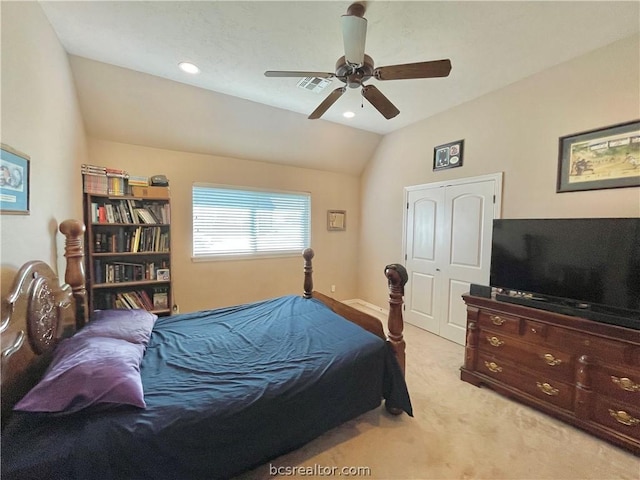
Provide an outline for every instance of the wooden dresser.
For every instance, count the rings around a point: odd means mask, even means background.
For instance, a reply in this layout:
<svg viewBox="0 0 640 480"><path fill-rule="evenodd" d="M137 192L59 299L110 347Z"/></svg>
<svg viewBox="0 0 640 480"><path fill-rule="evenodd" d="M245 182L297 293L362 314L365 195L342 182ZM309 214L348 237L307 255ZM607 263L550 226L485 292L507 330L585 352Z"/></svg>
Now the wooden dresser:
<svg viewBox="0 0 640 480"><path fill-rule="evenodd" d="M461 379L477 386L485 385L502 394L533 407L640 455L640 330L616 326L585 319L475 296L462 295L467 307L467 332L464 365L461 369Z"/></svg>

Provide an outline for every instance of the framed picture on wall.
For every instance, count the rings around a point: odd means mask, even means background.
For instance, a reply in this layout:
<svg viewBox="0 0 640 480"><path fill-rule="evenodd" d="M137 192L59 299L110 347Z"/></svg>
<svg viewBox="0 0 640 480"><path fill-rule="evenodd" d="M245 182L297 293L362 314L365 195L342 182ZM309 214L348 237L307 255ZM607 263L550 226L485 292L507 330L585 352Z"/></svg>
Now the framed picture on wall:
<svg viewBox="0 0 640 480"><path fill-rule="evenodd" d="M640 186L640 119L629 122L560 137L557 184L557 192L565 192L628 187Z"/></svg>
<svg viewBox="0 0 640 480"><path fill-rule="evenodd" d="M346 210L327 210L327 229L330 231L342 231L346 230Z"/></svg>
<svg viewBox="0 0 640 480"><path fill-rule="evenodd" d="M29 215L30 164L30 157L2 143L0 151L0 213L5 214L16 214Z"/></svg>
<svg viewBox="0 0 640 480"><path fill-rule="evenodd" d="M457 141L438 146L434 148L433 167L433 171L463 166L463 160L464 140L459 140Z"/></svg>

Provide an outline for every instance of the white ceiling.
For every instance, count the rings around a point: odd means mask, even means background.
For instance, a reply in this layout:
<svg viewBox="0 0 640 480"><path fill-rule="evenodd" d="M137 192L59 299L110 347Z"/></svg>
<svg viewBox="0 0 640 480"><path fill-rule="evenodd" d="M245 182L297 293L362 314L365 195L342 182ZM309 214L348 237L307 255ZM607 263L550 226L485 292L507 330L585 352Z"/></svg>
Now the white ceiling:
<svg viewBox="0 0 640 480"><path fill-rule="evenodd" d="M255 129L299 129L300 141L308 143L311 132L320 132L320 144L338 137L336 148L348 148L350 135L355 135L362 148L353 155L354 167L335 169L358 173L383 135L428 117L640 31L640 3L635 1L539 2L367 1L365 16L368 20L366 51L379 66L450 58L453 66L448 78L382 81L370 79L402 112L392 120L386 120L360 96L360 89L350 89L318 120L305 119L331 90L343 84L337 79L320 95L298 88L296 78L265 78L265 70L296 70L333 72L336 60L344 53L339 20L351 2L335 1L165 1L143 2L79 1L42 1L41 5L67 53L81 58L71 60L88 131L98 136L110 137L102 132L109 122L122 122L124 127L133 110L147 114L152 101L168 101L165 96L150 98L132 108L140 100L129 93L127 84L152 75L164 79L162 85L174 85L178 82L200 88L188 89L201 99L192 103L207 106L202 89L215 92L217 107L237 105L249 124L259 119ZM218 151L205 139L200 139L201 146L186 150L268 160L269 144L261 154ZM192 77L176 68L180 61L191 61L200 67L201 73ZM318 167L332 152L323 150L309 166ZM150 139L119 138L133 143L148 144L153 133L146 132ZM328 121L376 134L329 126ZM182 87L165 90L187 96L187 91ZM341 116L346 109L357 113L351 120ZM131 72L84 60L88 59L135 71ZM219 93L251 101L237 103ZM105 104L96 102L106 102L114 117L105 116ZM252 102L286 110L267 109ZM301 150L291 154L301 158ZM202 130L212 132L210 124Z"/></svg>

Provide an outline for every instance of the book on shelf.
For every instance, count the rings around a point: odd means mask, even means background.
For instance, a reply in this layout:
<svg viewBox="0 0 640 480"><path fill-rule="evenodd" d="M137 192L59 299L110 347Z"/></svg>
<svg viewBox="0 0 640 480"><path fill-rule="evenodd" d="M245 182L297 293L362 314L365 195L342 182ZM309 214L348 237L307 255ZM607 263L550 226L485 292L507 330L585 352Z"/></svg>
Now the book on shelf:
<svg viewBox="0 0 640 480"><path fill-rule="evenodd" d="M149 186L149 177L145 176L141 176L131 175L129 177L129 186L131 187L136 186L145 187Z"/></svg>
<svg viewBox="0 0 640 480"><path fill-rule="evenodd" d="M142 301L144 305L147 310L152 310L154 309L153 302L150 297L146 290L141 290L137 293L139 293Z"/></svg>
<svg viewBox="0 0 640 480"><path fill-rule="evenodd" d="M113 207L111 204L105 204L106 215L107 219L107 223L115 223L115 219Z"/></svg>
<svg viewBox="0 0 640 480"><path fill-rule="evenodd" d="M82 164L81 167L81 171L83 174L96 175L101 175L106 176L107 171L106 167L99 166L86 164Z"/></svg>
<svg viewBox="0 0 640 480"><path fill-rule="evenodd" d="M129 174L125 171L121 169L118 169L109 167L105 167L105 174L110 177L121 178L129 178Z"/></svg>
<svg viewBox="0 0 640 480"><path fill-rule="evenodd" d="M157 224L159 223L154 216L148 209L144 208L136 208L135 210L138 217L142 222L142 223L151 224Z"/></svg>
<svg viewBox="0 0 640 480"><path fill-rule="evenodd" d="M97 194L104 195L108 193L108 182L107 178L105 174L89 173L83 173L83 192L91 194Z"/></svg>
<svg viewBox="0 0 640 480"><path fill-rule="evenodd" d="M138 309L153 310L154 308L153 303L148 292L143 289L137 290L129 290L115 293L113 292L101 292L96 298L96 309L110 309L114 308L123 309Z"/></svg>
<svg viewBox="0 0 640 480"><path fill-rule="evenodd" d="M125 170L86 164L81 165L81 172L83 176L83 189L85 193L107 195L121 196L127 194L129 190L128 185L128 174Z"/></svg>
<svg viewBox="0 0 640 480"><path fill-rule="evenodd" d="M101 201L95 201L91 203L91 215L92 223L116 223L147 224L170 224L170 205L167 203L161 203L132 199L105 199Z"/></svg>

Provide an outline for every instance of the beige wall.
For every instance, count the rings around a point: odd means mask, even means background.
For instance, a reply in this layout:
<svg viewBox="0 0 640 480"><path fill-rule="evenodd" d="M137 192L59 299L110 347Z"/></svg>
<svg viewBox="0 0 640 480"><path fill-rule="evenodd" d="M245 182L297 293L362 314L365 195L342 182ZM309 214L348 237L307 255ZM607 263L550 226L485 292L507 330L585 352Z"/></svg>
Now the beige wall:
<svg viewBox="0 0 640 480"><path fill-rule="evenodd" d="M640 216L640 193L639 188L555 194L557 151L560 136L640 117L639 40L636 36L561 65L385 137L361 178L223 157L199 155L91 140L89 156L67 57L37 2L2 2L2 142L31 156L31 216L0 216L2 288L5 292L9 280L23 262L38 258L61 266L62 244L56 228L63 219L80 216L79 164L88 162L124 168L135 174L167 173L171 181L174 213L174 274L176 299L183 311L232 304L301 290L301 259L192 263L190 255L190 188L193 181L200 181L312 192L313 223L312 242L317 254L315 287L327 293L331 284L338 286L335 296L342 299L359 297L385 307L388 295L381 267L389 263L402 261L403 186L413 185L504 171L503 217L535 217ZM435 173L431 171L433 146L461 138L465 138L465 165L461 168ZM326 232L326 209L348 210L348 232ZM253 272L252 283L247 289L247 272Z"/></svg>
<svg viewBox="0 0 640 480"><path fill-rule="evenodd" d="M609 217L640 216L640 188L629 188L556 194L556 180L559 137L583 131L640 118L640 41L637 35L569 62L562 64L502 89L386 136L361 176L362 208L358 287L358 297L383 307L388 299L386 286L381 276L383 266L390 263L402 263L403 189L407 186L500 172L504 172L502 216L506 218L547 217ZM432 169L433 146L459 139L465 139L464 163L462 167L435 173Z"/></svg>
<svg viewBox="0 0 640 480"><path fill-rule="evenodd" d="M312 222L311 238L317 261L314 265L315 289L329 294L331 284L336 285L335 297L339 299L354 298L356 291L357 254L359 223L359 177L246 160L164 150L91 139L89 143L90 163L124 169L133 175L165 174L169 178L172 202L172 275L175 301L183 312L236 304L282 295L302 292L303 270L302 257L228 261L192 262L191 188L194 182L203 182L282 190L311 192ZM347 231L329 232L326 228L326 213L328 209L347 210Z"/></svg>
<svg viewBox="0 0 640 480"><path fill-rule="evenodd" d="M53 266L63 268L64 262L59 262L63 252L63 240L57 229L59 223L68 218L77 218L81 214L80 197L79 169L86 156L85 136L67 56L37 2L3 2L1 24L2 40L1 91L1 142L30 156L31 179L30 215L4 215L0 216L2 293L7 291L18 268L26 261L40 259Z"/></svg>

